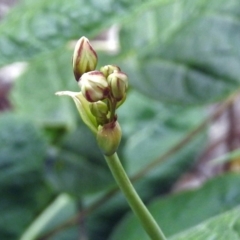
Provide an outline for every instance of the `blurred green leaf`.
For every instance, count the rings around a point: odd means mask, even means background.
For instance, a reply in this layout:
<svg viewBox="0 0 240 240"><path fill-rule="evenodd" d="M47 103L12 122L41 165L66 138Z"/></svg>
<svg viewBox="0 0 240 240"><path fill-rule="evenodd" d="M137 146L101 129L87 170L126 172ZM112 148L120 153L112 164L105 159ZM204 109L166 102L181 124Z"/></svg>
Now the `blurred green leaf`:
<svg viewBox="0 0 240 240"><path fill-rule="evenodd" d="M52 192L43 180L41 174L37 172L28 173L21 177L17 175L14 176L12 182L6 186L1 186L0 193L1 197L0 202L0 210L1 214L0 223L0 239L5 239L12 240L19 239L19 237L22 233L41 211L46 206L53 196Z"/></svg>
<svg viewBox="0 0 240 240"><path fill-rule="evenodd" d="M65 221L69 218L76 214L76 202L67 195L65 194L61 194L44 210L41 214L29 227L22 235L19 240L31 240L35 239L46 232L57 226ZM75 231L75 237L79 236L77 235L78 231ZM63 239L67 239L65 238L60 238Z"/></svg>
<svg viewBox="0 0 240 240"><path fill-rule="evenodd" d="M4 239L13 240L17 239L22 232L48 202L53 195L52 190L48 187L43 179L43 174L44 164L47 153L47 145L46 140L41 131L32 122L27 119L19 117L13 114L1 114L0 117L0 193L0 210L1 214L0 223L0 239Z"/></svg>
<svg viewBox="0 0 240 240"><path fill-rule="evenodd" d="M125 21L133 16L135 11L136 12L144 6L144 1L135 0L130 2L125 0L106 0L101 2L94 0L87 1L81 0L74 0L70 1L60 0L39 0L35 1L30 0L23 1L11 11L1 24L0 29L1 34L0 39L0 66L15 61L28 60L42 53L51 51L66 45L69 40L77 39L81 36L86 35L91 38L95 36L113 24Z"/></svg>
<svg viewBox="0 0 240 240"><path fill-rule="evenodd" d="M73 152L70 152L65 149L61 149L54 159L48 162L48 166L46 178L54 189L59 192L66 192L76 197L81 198L87 194L95 194L109 187L115 185L111 175L107 168L100 165L92 162L77 154Z"/></svg>
<svg viewBox="0 0 240 240"><path fill-rule="evenodd" d="M73 130L65 135L60 142L57 150L53 151L52 156L49 158L47 172L47 178L50 184L59 192L66 192L72 194L72 195L82 199L86 195L96 194L113 186L115 183L100 151L97 145L95 137L89 129L85 125L81 123Z"/></svg>
<svg viewBox="0 0 240 240"><path fill-rule="evenodd" d="M160 156L168 150L175 144L181 140L185 135L202 121L204 117L204 112L202 108L188 108L171 105L165 105L150 99L139 93L133 91L128 94L128 98L125 104L120 108L118 113L119 117L119 121L123 130L123 135L127 137L123 151L123 157L126 162L125 166L129 174L132 175L142 169L148 164Z"/></svg>
<svg viewBox="0 0 240 240"><path fill-rule="evenodd" d="M239 190L240 178L239 174L227 174L211 180L199 189L176 194L163 198L159 198L149 205L149 209L161 227L166 236L168 237L192 227L208 219L232 208L238 206L240 199L240 194ZM124 236L129 240L135 239L140 235L142 240L148 239L147 235L140 226L136 218L131 214L126 216L115 230L113 234L110 238L112 240L122 239L122 234L124 231ZM233 238L224 238L228 240ZM195 240L196 238L189 238ZM218 234L217 230L215 234ZM217 237L212 239L218 239Z"/></svg>
<svg viewBox="0 0 240 240"><path fill-rule="evenodd" d="M79 123L76 128L72 131L65 135L61 142L61 147L64 151L73 153L76 155L81 156L88 160L90 163L97 164L101 166L104 166L107 170L107 164L106 166L105 160L97 144L96 139L94 135L85 124Z"/></svg>
<svg viewBox="0 0 240 240"><path fill-rule="evenodd" d="M237 207L232 210L225 213L217 216L207 221L200 224L192 229L180 234L179 234L172 238L169 239L171 240L204 240L208 239L215 240L224 240L229 239L234 240L238 240L240 235L240 207Z"/></svg>
<svg viewBox="0 0 240 240"><path fill-rule="evenodd" d="M150 97L158 100L176 103L187 104L193 104L206 103L223 98L236 89L240 83L239 79L240 71L238 65L240 58L240 52L238 46L240 35L240 24L239 19L240 13L236 9L240 9L240 2L236 0L226 2L222 0L210 0L210 1L198 0L194 1L188 0L182 1L174 1L162 6L159 4L163 1L157 1L157 4L146 10L133 21L129 22L123 26L121 34L121 41L125 55L119 62L123 67L124 71L128 73L131 84L139 90Z"/></svg>
<svg viewBox="0 0 240 240"><path fill-rule="evenodd" d="M12 183L13 179L24 177L24 174L31 172L38 171L43 168L47 150L47 146L46 141L41 131L34 126L32 122L23 118L20 118L12 114L4 114L0 116L0 172L1 170L0 179L0 185L5 184Z"/></svg>
<svg viewBox="0 0 240 240"><path fill-rule="evenodd" d="M184 0L180 1L170 0L133 1L119 0L91 1L77 0L70 1L58 0L22 0L0 24L0 66L16 61L30 61L26 72L17 80L12 93L12 98L16 112L22 119L0 121L0 185L4 187L0 188L0 206L1 217L0 226L0 239L15 240L48 204L51 197L56 193L66 192L84 201L87 206L88 200L102 194L114 183L94 141L83 126L77 127L79 117L73 102L69 99L54 96L55 91L68 90L79 91L71 70L71 54L67 48L69 41L85 35L91 39L114 24L120 25L121 52L117 55L109 56L99 62L118 64L129 76L130 84L149 98L130 90L127 102L117 111L124 135L120 150L124 164L131 175L145 168L147 164L164 153L202 120L204 113L202 108L191 109L171 104L163 104L158 101L189 105L207 103L222 98L239 87L239 29L240 4L238 0L225 1L221 0ZM165 199L158 200L150 207L163 223L164 230L169 236L182 231L236 205L239 201L238 192L239 179L236 175L217 178L222 189L218 189L217 180L213 180L197 191L179 194ZM134 185L147 202L155 196L167 192L173 183L193 162L196 155L202 148L203 142L201 137L193 141L175 155L151 171ZM94 239L105 240L117 218L129 209L124 199L118 195L111 202L106 204L90 217L89 236ZM35 123L39 124L49 131L55 138L53 149L60 149L52 154L48 152L45 168L47 176L47 186L42 171L43 161L46 157L46 140L41 136L41 131L35 127ZM131 239L132 230L139 231L134 239L144 236L139 229L138 223L130 222L121 238ZM76 239L77 228L72 228L57 235L53 239ZM76 131L64 135L69 127L73 131L73 125ZM63 135L63 143L57 138ZM38 161L30 161L31 157Z"/></svg>
<svg viewBox="0 0 240 240"><path fill-rule="evenodd" d="M17 113L21 115L26 116L35 122L41 125L51 127L72 127L76 122L77 110L73 101L69 98L55 96L55 92L63 90L68 90L79 91L79 87L74 79L71 67L71 53L64 48L63 50L51 53L35 60L30 63L26 71L15 83L12 90L12 100Z"/></svg>

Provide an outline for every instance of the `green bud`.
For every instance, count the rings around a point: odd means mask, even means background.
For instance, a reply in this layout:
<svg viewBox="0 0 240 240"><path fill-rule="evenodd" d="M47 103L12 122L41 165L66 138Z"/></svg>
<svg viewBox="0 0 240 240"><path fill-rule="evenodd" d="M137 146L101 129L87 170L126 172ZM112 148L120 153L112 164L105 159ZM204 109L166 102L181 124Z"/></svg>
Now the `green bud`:
<svg viewBox="0 0 240 240"><path fill-rule="evenodd" d="M97 101L105 99L108 95L109 94L109 90L108 83L105 77L102 72L98 71L93 71L85 73L84 73L80 79L80 81L78 82L82 92L83 96L90 102L97 102Z"/></svg>
<svg viewBox="0 0 240 240"><path fill-rule="evenodd" d="M121 129L119 124L115 119L113 122L103 125L105 126L100 126L97 133L97 140L99 148L100 148L104 155L109 156L115 153L120 143L121 139Z"/></svg>
<svg viewBox="0 0 240 240"><path fill-rule="evenodd" d="M107 116L108 112L108 108L107 104L101 101L96 101L98 102L90 103L90 107L91 113L95 116L97 121L100 125L104 125L108 121Z"/></svg>
<svg viewBox="0 0 240 240"><path fill-rule="evenodd" d="M125 97L128 85L128 78L126 74L122 72L114 72L108 76L107 80L109 84L110 90L113 97L118 101L122 100Z"/></svg>
<svg viewBox="0 0 240 240"><path fill-rule="evenodd" d="M96 53L90 44L89 40L85 37L81 37L77 42L74 50L72 62L73 66L73 70L76 81L79 81L80 78L84 73L95 70L97 63L97 55Z"/></svg>
<svg viewBox="0 0 240 240"><path fill-rule="evenodd" d="M90 109L93 115L97 117L102 117L107 115L108 111L108 109L107 104L102 101L98 101L90 104Z"/></svg>
<svg viewBox="0 0 240 240"><path fill-rule="evenodd" d="M120 72L121 70L118 66L112 65L107 65L105 66L100 68L100 70L104 75L106 78L111 74L114 72Z"/></svg>

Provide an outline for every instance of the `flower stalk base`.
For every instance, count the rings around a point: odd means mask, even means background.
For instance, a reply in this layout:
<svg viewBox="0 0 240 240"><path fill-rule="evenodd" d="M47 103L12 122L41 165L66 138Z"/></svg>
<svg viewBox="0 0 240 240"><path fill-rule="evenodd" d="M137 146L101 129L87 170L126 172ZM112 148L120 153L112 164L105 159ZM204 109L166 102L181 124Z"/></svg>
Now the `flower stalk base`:
<svg viewBox="0 0 240 240"><path fill-rule="evenodd" d="M152 240L166 240L166 238L156 222L142 201L134 188L125 172L116 152L113 155L109 156L105 156L106 161L118 185L125 196L131 208L136 216L137 216L143 227L149 236Z"/></svg>

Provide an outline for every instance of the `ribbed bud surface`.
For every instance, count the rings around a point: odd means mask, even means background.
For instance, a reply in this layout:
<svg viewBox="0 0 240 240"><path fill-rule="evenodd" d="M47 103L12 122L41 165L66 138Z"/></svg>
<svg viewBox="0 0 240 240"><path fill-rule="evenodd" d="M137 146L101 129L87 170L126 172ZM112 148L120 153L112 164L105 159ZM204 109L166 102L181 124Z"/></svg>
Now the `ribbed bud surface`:
<svg viewBox="0 0 240 240"><path fill-rule="evenodd" d="M98 130L97 135L97 139L98 145L100 149L103 153L104 155L109 156L116 152L120 143L121 139L121 135L122 135L120 126L118 122L117 121L113 121L113 122L106 124Z"/></svg>
<svg viewBox="0 0 240 240"><path fill-rule="evenodd" d="M102 72L98 71L92 71L90 72L84 73L80 79L79 83L79 87L80 85L83 96L90 102L98 102L96 101L102 100L106 98L109 92L108 82Z"/></svg>
<svg viewBox="0 0 240 240"><path fill-rule="evenodd" d="M96 53L92 47L89 41L86 37L81 37L77 42L74 50L72 62L73 66L73 70L76 81L79 81L80 78L84 73L95 70L97 63L98 58Z"/></svg>

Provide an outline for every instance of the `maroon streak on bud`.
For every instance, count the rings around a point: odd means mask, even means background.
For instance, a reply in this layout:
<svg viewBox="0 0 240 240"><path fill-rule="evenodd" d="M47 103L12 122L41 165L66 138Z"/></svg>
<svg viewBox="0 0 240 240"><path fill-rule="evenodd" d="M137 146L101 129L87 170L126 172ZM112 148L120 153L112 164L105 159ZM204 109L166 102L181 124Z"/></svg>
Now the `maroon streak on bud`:
<svg viewBox="0 0 240 240"><path fill-rule="evenodd" d="M107 81L108 81L111 93L112 96L118 101L122 100L125 97L128 85L128 78L126 74L122 72L114 72L108 76Z"/></svg>
<svg viewBox="0 0 240 240"><path fill-rule="evenodd" d="M103 153L104 155L109 156L115 153L120 143L122 134L120 126L117 120L114 120L114 121L99 127L97 134L97 142L100 149Z"/></svg>
<svg viewBox="0 0 240 240"><path fill-rule="evenodd" d="M98 58L96 53L90 44L89 40L85 37L81 37L77 42L75 47L72 60L73 68L74 75L76 80L79 81L80 78L84 73L95 70L97 63Z"/></svg>
<svg viewBox="0 0 240 240"><path fill-rule="evenodd" d="M81 88L82 93L85 98L90 102L97 102L97 101L105 99L108 95L109 94L109 90L108 83L105 77L102 72L98 71L92 71L90 72L84 73L80 79L79 83L78 83Z"/></svg>

